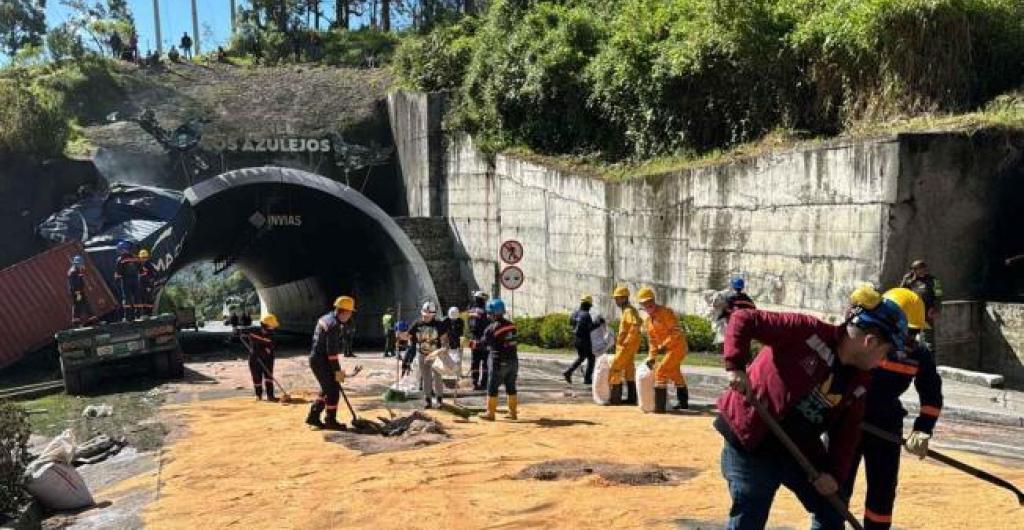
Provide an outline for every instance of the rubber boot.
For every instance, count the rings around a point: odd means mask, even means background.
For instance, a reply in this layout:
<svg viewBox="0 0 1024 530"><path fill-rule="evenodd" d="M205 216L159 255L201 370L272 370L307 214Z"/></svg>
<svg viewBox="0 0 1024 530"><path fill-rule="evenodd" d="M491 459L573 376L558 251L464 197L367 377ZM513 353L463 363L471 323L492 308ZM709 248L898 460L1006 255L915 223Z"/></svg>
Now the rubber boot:
<svg viewBox="0 0 1024 530"><path fill-rule="evenodd" d="M627 389L627 397L624 403L628 405L636 405L638 401L636 382L634 381L626 381Z"/></svg>
<svg viewBox="0 0 1024 530"><path fill-rule="evenodd" d="M494 397L488 396L486 404L487 409L486 413L481 415L480 418L487 421L494 421L497 409L498 402L498 398Z"/></svg>
<svg viewBox="0 0 1024 530"><path fill-rule="evenodd" d="M508 406L509 412L506 419L513 420L517 420L518 418L517 412L518 408L518 399L517 395L508 395Z"/></svg>
<svg viewBox="0 0 1024 530"><path fill-rule="evenodd" d="M655 400L654 409L654 413L665 413L667 405L667 387L654 387L654 402Z"/></svg>
<svg viewBox="0 0 1024 530"><path fill-rule="evenodd" d="M571 385L572 384L572 380L571 376L572 372L563 372L563 376L566 382Z"/></svg>
<svg viewBox="0 0 1024 530"><path fill-rule="evenodd" d="M617 406L622 404L622 384L615 384L610 386L610 394L609 405Z"/></svg>
<svg viewBox="0 0 1024 530"><path fill-rule="evenodd" d="M262 390L263 390L261 386L254 386L254 393L257 400L262 400L263 393Z"/></svg>
<svg viewBox="0 0 1024 530"><path fill-rule="evenodd" d="M324 426L320 419L320 414L323 409L323 405L320 403L314 403L311 407L309 412L305 421L307 425L309 425L313 427L322 429Z"/></svg>
<svg viewBox="0 0 1024 530"><path fill-rule="evenodd" d="M274 402L278 401L274 393L274 388L272 383L265 386L265 390L266 396L268 401Z"/></svg>
<svg viewBox="0 0 1024 530"><path fill-rule="evenodd" d="M328 410L326 413L326 417L324 423L323 421L324 428L332 430L345 430L344 425L338 423L336 416L338 412L335 410Z"/></svg>
<svg viewBox="0 0 1024 530"><path fill-rule="evenodd" d="M684 386L682 387L678 387L676 388L678 403L673 409L676 410L684 410L688 409L688 387Z"/></svg>

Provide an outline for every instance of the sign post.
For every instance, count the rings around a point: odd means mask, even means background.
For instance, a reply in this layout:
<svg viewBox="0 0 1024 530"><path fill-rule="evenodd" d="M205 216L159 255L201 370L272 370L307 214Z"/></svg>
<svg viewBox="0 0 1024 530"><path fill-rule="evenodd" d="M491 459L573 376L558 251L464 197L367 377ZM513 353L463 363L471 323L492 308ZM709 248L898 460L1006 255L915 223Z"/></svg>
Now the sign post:
<svg viewBox="0 0 1024 530"><path fill-rule="evenodd" d="M522 286L525 277L521 268L515 265L523 259L524 253L524 249L522 243L517 240L510 239L503 242L499 249L500 260L509 265L499 273L499 282L506 289L510 291L510 312L514 312L514 294L515 290Z"/></svg>

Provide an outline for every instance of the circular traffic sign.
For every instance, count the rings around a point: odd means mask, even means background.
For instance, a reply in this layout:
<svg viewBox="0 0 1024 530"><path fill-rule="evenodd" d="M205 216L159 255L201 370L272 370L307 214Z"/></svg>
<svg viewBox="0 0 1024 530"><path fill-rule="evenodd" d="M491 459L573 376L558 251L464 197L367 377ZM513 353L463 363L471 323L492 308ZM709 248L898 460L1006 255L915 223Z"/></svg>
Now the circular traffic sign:
<svg viewBox="0 0 1024 530"><path fill-rule="evenodd" d="M509 290L515 290L522 286L525 278L523 271L519 267L512 265L514 266L509 266L502 270L500 277L500 282L503 287Z"/></svg>
<svg viewBox="0 0 1024 530"><path fill-rule="evenodd" d="M516 264L522 260L523 256L523 246L518 240L508 240L503 242L499 251L502 261L511 265Z"/></svg>

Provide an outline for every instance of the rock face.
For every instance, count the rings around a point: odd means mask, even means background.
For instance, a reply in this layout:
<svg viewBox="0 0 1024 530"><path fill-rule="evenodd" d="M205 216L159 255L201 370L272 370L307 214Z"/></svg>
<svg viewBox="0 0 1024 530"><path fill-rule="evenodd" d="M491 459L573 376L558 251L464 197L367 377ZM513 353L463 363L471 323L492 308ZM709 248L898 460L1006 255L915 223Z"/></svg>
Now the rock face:
<svg viewBox="0 0 1024 530"><path fill-rule="evenodd" d="M745 277L749 291L760 307L840 314L849 291L861 280L894 286L912 259L925 259L943 283L947 298L986 296L994 290L1015 297L1013 282L994 284L988 280L1006 274L1001 260L1015 248L1024 249L1024 238L1012 227L1024 170L1019 154L1024 135L1009 133L942 133L910 135L800 147L721 164L690 168L641 179L611 182L554 169L510 155L483 156L468 137L454 138L444 146L444 173L435 174L431 139L420 134L431 129L431 94L420 98L392 95L388 103L407 122L423 123L408 131L394 127L399 153L407 193L417 204L440 204L439 208L422 209L418 215L445 215L470 264L467 284L491 289L498 262L497 249L503 240L516 239L523 242L525 283L515 294L515 310L520 314L540 314L571 309L581 293L594 293L596 307L611 315L610 291L618 283L653 286L661 299L677 309L692 313L705 311L704 290L723 288L733 274ZM419 112L419 122L408 116Z"/></svg>

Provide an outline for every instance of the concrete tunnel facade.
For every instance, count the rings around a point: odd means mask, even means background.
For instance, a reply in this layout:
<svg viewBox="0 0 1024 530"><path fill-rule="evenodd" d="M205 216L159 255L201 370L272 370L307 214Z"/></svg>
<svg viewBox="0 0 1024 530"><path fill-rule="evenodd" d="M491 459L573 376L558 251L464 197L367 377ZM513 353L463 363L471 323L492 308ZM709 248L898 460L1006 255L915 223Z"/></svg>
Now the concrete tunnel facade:
<svg viewBox="0 0 1024 530"><path fill-rule="evenodd" d="M192 186L183 192L195 212L195 222L170 273L197 261L233 262L256 287L262 311L276 313L284 330L310 334L316 319L329 310L336 295L350 294L357 299L357 340L381 338L380 317L387 307L401 307L403 314L409 314L425 300L438 300L427 265L411 240L387 213L358 191L331 179L301 170L273 167L261 167L231 171Z"/></svg>

